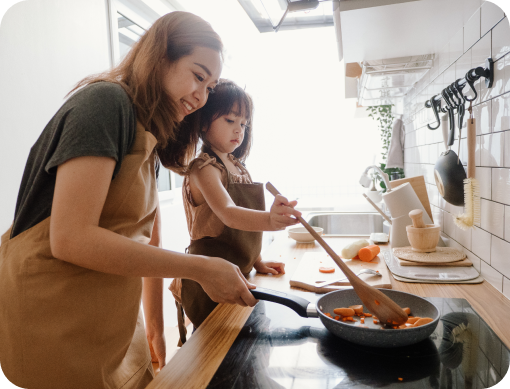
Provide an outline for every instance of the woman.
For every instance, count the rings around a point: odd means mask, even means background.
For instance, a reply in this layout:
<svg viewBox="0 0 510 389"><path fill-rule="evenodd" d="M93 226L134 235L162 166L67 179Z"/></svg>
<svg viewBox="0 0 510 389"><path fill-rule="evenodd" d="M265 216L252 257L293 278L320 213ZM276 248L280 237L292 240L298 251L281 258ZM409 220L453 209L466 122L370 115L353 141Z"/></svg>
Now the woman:
<svg viewBox="0 0 510 389"><path fill-rule="evenodd" d="M179 130L179 124L186 116L202 107L218 81L221 71L221 40L206 22L193 14L174 12L162 17L149 29L119 66L102 75L88 77L80 82L72 95L50 121L31 150L19 192L13 226L2 236L0 252L0 362L5 375L16 385L26 388L143 388L151 381L153 374L147 337L163 364L165 358L162 311L162 278L184 278L198 281L213 301L253 306L256 301L248 290L255 287L246 281L238 267L222 259L170 252L159 248L159 213L156 183L156 166L158 157L167 166L178 172L182 171L195 154L198 132ZM139 308L143 289L147 336Z"/></svg>

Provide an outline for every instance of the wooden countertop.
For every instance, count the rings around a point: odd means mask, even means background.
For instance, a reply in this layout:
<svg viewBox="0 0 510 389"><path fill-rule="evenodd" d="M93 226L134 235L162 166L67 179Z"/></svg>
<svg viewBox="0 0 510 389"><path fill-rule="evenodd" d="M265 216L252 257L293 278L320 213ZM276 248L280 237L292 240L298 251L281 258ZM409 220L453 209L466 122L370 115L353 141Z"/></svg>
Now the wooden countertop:
<svg viewBox="0 0 510 389"><path fill-rule="evenodd" d="M205 388L208 384L249 316L253 308L220 304L162 370L146 389L181 388ZM429 284L400 282L391 277L392 288L424 297L465 298L499 337L506 346L510 348L510 301L486 281L480 284ZM325 251L318 243L298 244L287 236L283 230L263 254L263 259L285 262L286 274L279 276L261 275L252 271L248 280L259 286L301 295L312 302L319 298L314 293L291 287L289 283L290 278L297 267L304 253L311 251ZM337 252L353 240L368 237L324 237L328 244ZM389 245L381 245L381 250L389 250Z"/></svg>

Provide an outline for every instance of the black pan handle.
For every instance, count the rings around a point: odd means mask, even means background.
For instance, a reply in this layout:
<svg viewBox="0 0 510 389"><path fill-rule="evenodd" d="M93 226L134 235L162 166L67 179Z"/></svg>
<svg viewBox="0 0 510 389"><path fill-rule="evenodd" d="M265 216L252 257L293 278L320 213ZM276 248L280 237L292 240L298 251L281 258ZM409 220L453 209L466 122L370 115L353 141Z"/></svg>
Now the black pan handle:
<svg viewBox="0 0 510 389"><path fill-rule="evenodd" d="M449 121L449 133L448 146L452 146L454 144L455 138L455 114L453 109L449 109L448 111Z"/></svg>
<svg viewBox="0 0 510 389"><path fill-rule="evenodd" d="M274 290L258 287L255 289L251 289L250 291L256 299L268 301L277 303L288 307L295 311L299 315L303 317L310 317L309 313L307 309L312 304L305 299L297 296Z"/></svg>

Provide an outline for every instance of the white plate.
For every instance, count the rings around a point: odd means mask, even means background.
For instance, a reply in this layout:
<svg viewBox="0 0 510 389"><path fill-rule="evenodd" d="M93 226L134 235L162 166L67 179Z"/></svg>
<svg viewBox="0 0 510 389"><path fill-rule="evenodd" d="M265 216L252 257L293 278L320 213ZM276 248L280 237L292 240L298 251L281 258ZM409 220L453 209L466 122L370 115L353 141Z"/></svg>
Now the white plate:
<svg viewBox="0 0 510 389"><path fill-rule="evenodd" d="M375 242L380 243L387 243L389 240L388 235L385 233L371 233L370 238L375 244Z"/></svg>

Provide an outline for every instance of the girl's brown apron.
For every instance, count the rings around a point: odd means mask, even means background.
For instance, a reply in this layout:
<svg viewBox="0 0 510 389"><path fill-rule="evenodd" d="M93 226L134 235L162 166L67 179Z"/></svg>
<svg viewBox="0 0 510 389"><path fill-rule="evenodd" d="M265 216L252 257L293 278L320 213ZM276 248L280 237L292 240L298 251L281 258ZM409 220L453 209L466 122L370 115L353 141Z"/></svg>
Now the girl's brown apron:
<svg viewBox="0 0 510 389"><path fill-rule="evenodd" d="M0 249L0 363L5 374L13 383L24 388L72 389L113 388L133 389L146 387L154 375L140 308L142 285L142 277L126 277L94 271L54 258L51 253L49 236L50 216L37 225L11 239L9 230L2 237ZM123 159L120 171L111 184L100 219L99 226L135 240L147 244L150 240L158 202L153 150L157 140L138 123L132 151Z"/></svg>
<svg viewBox="0 0 510 389"><path fill-rule="evenodd" d="M251 270L261 251L262 232L253 232L238 230L225 226L222 233L216 237L208 237L192 241L188 249L190 254L194 254L221 257L238 266L243 274L247 275ZM184 311L194 325L198 327L218 304L213 302L197 282L187 279L182 279L181 300ZM226 189L233 201L238 206L255 210L265 210L264 191L262 183L254 183L250 184L233 182L229 171ZM181 331L181 341L185 341L182 331L182 322L179 327ZM180 307L178 303L178 313Z"/></svg>

